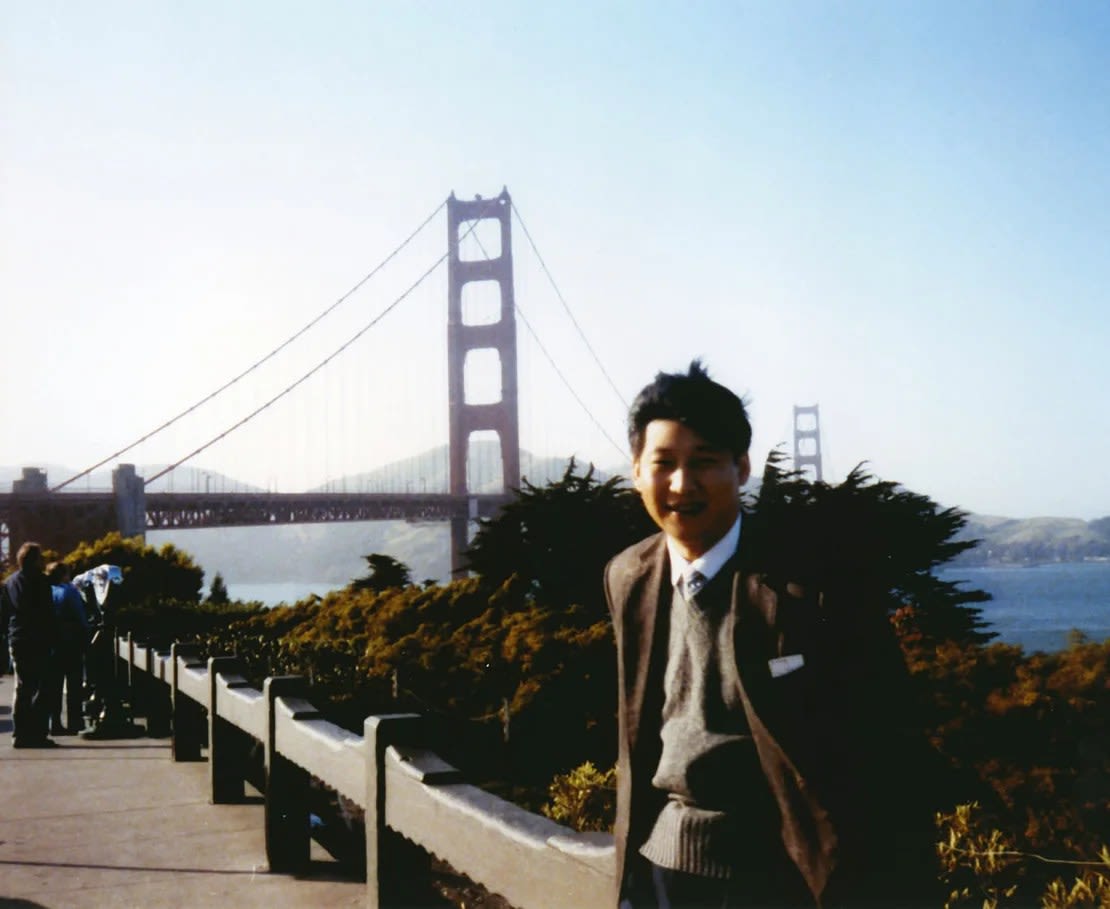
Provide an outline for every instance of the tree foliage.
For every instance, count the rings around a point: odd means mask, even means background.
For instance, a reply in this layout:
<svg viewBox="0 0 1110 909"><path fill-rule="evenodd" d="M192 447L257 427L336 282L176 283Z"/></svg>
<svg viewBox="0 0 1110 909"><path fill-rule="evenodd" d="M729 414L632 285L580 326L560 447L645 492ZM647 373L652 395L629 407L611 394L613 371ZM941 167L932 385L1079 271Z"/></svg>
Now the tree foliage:
<svg viewBox="0 0 1110 909"><path fill-rule="evenodd" d="M1110 849L1102 847L1096 857L1062 861L1023 851L1013 836L995 826L977 801L958 805L951 812L938 813L937 824L940 835L937 847L940 877L947 890L945 909L998 909L1036 905L1046 909L1104 909L1110 905Z"/></svg>
<svg viewBox="0 0 1110 909"><path fill-rule="evenodd" d="M408 566L391 556L385 554L374 553L364 556L370 572L365 576L352 580L347 589L352 592L367 590L379 592L391 588L403 588L411 585L411 573Z"/></svg>
<svg viewBox="0 0 1110 909"><path fill-rule="evenodd" d="M121 566L125 582L112 590L112 602L116 605L154 603L172 600L195 604L200 602L204 572L187 553L168 543L157 549L146 544L139 538L123 538L119 532L113 532L91 543L82 543L63 559L76 574L106 563Z"/></svg>
<svg viewBox="0 0 1110 909"><path fill-rule="evenodd" d="M209 653L236 652L257 681L269 674L296 674L308 677L318 695L332 702L336 719L357 730L366 714L411 709L436 718L431 727L444 736L440 743L457 762L534 786L547 784L554 773L581 762L583 754L607 765L614 755L615 668L608 624L589 620L581 606L559 613L530 603L525 584L513 578L492 592L481 578L468 578L441 586L331 592L327 597L276 610L216 631L208 638ZM506 743L505 725L512 730Z"/></svg>
<svg viewBox="0 0 1110 909"><path fill-rule="evenodd" d="M261 604L230 602L221 576L217 574L213 582L211 595L201 603L203 571L188 554L168 543L156 549L143 543L139 538L124 538L116 531L94 542L81 544L64 558L75 574L106 564L119 565L123 572L123 584L111 585L106 605L106 622L120 634L132 633L137 639L154 645L167 646L175 641L193 640L263 608Z"/></svg>
<svg viewBox="0 0 1110 909"><path fill-rule="evenodd" d="M219 605L227 604L230 600L228 589L224 580L221 574L217 572L214 577L206 601L208 604Z"/></svg>
<svg viewBox="0 0 1110 909"><path fill-rule="evenodd" d="M617 553L655 530L636 493L618 476L601 483L595 478L592 464L582 474L573 458L560 479L540 487L525 482L515 497L496 518L484 520L467 553L468 567L494 589L515 576L525 582L529 599L557 612L575 605L584 607L588 615L604 619L607 615L601 581L603 566Z"/></svg>
<svg viewBox="0 0 1110 909"><path fill-rule="evenodd" d="M960 589L956 583L938 579L932 571L974 545L976 541L955 539L967 519L958 509L943 509L927 497L910 491L892 482L877 480L859 466L839 485L810 481L799 474L782 470L783 453L775 450L768 459L757 502L747 519L742 556L772 579L799 581L836 594L850 590L852 599L891 616L901 607L912 606L916 633L932 642L948 640L967 643L984 643L995 637L981 617L981 610L971 605L991 599L984 591Z"/></svg>
<svg viewBox="0 0 1110 909"><path fill-rule="evenodd" d="M909 668L925 693L926 723L935 745L956 767L978 782L978 793L1002 829L1011 831L1024 848L1064 854L1092 854L1110 840L1110 685L1110 643L1075 643L1060 653L1025 655L1019 646L998 644L982 647L947 642L935 647L913 639L904 642Z"/></svg>

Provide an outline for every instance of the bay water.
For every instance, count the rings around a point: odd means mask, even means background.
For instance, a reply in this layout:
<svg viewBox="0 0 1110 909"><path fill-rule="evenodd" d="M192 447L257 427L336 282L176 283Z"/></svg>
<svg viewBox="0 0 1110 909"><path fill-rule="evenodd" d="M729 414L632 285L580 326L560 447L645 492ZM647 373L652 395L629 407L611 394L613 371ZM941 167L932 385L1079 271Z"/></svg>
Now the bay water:
<svg viewBox="0 0 1110 909"><path fill-rule="evenodd" d="M986 567L946 568L937 572L943 580L959 581L961 587L985 590L993 595L994 599L980 605L983 617L998 636L995 640L1020 645L1028 652L1036 651L1054 652L1066 648L1070 632L1075 629L1097 643L1110 638L1110 561L1089 561L1074 563L1048 563L1017 567Z"/></svg>
<svg viewBox="0 0 1110 909"><path fill-rule="evenodd" d="M1092 561L1076 563L1051 563L1022 567L983 567L945 568L937 572L942 579L960 582L961 586L985 590L995 598L981 605L982 615L1001 642L1021 645L1028 653L1037 650L1052 652L1066 648L1071 630L1078 630L1094 641L1110 639L1110 561ZM259 601L269 606L295 602L312 594L321 596L345 585L331 582L292 581L286 582L251 584L229 583L229 593L235 599Z"/></svg>

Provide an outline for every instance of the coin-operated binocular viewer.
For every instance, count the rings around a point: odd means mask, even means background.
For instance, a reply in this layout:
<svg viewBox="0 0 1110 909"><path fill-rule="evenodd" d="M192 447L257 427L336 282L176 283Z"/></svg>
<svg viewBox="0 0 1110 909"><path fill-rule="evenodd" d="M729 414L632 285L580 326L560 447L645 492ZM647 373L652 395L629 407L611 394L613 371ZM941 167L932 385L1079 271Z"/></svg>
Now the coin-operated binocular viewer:
<svg viewBox="0 0 1110 909"><path fill-rule="evenodd" d="M90 726L82 735L91 738L117 738L135 735L135 726L123 706L115 673L114 636L115 632L114 611L111 595L112 587L123 583L123 572L119 566L104 564L73 577L73 583L84 593L92 634L86 660L86 678L88 694L83 707Z"/></svg>

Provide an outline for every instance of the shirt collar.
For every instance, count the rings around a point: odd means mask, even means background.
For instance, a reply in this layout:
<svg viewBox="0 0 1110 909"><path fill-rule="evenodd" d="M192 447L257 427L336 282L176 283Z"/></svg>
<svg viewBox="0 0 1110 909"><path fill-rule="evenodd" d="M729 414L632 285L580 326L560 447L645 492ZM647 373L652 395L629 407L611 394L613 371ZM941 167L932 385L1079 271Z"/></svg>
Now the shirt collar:
<svg viewBox="0 0 1110 909"><path fill-rule="evenodd" d="M692 561L688 561L678 550L677 546L670 537L665 538L669 555L671 583L676 587L679 579L693 570L700 572L705 578L707 582L713 578L735 552L738 546L742 516L738 514L737 518L728 532L705 553Z"/></svg>

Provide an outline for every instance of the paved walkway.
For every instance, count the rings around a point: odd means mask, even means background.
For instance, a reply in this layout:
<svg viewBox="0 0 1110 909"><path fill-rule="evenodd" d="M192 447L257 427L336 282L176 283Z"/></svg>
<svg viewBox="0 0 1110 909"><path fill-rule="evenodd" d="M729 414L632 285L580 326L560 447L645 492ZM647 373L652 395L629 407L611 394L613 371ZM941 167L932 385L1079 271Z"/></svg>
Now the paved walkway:
<svg viewBox="0 0 1110 909"><path fill-rule="evenodd" d="M0 908L83 909L87 907L267 907L331 907L364 905L366 884L342 879L327 854L313 845L313 866L307 878L268 874L265 854L262 804L209 805L206 763L172 763L168 739L87 740L77 737L58 738L60 748L49 750L11 748L12 676L0 676Z"/></svg>

